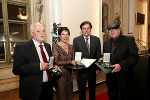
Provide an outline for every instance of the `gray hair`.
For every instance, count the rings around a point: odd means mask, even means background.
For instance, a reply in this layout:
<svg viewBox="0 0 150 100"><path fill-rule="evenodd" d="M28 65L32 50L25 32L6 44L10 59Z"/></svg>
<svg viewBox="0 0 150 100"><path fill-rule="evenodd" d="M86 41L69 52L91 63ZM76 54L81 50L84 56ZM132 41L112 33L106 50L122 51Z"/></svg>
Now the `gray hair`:
<svg viewBox="0 0 150 100"><path fill-rule="evenodd" d="M40 24L44 26L44 25L38 22L34 23L33 22L30 26L30 31L33 32L34 25L36 24Z"/></svg>

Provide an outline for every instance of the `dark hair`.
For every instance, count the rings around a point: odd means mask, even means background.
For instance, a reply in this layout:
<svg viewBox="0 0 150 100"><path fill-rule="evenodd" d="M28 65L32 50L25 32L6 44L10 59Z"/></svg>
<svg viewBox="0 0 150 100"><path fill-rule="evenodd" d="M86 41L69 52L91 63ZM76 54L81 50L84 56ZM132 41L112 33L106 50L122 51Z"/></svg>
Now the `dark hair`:
<svg viewBox="0 0 150 100"><path fill-rule="evenodd" d="M82 26L86 24L89 24L92 29L92 25L90 21L85 21L81 23L80 28L82 31Z"/></svg>
<svg viewBox="0 0 150 100"><path fill-rule="evenodd" d="M58 35L61 35L62 31L67 31L70 37L70 32L68 28L66 27L59 27L58 31Z"/></svg>

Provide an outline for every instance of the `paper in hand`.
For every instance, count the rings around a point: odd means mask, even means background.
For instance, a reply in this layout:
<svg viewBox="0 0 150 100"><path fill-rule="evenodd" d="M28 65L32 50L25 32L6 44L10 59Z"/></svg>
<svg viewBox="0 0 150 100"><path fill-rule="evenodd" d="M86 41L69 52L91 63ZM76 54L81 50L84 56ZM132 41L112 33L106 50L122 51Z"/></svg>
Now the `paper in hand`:
<svg viewBox="0 0 150 100"><path fill-rule="evenodd" d="M103 60L103 62L110 62L110 53L104 53Z"/></svg>
<svg viewBox="0 0 150 100"><path fill-rule="evenodd" d="M50 59L49 65L50 63L49 67L50 66L48 71L49 71L54 74L57 75L61 75L62 73L62 71L61 70L57 70L54 66L53 68L54 56L53 56L51 57L50 58Z"/></svg>
<svg viewBox="0 0 150 100"><path fill-rule="evenodd" d="M82 52L75 52L75 61L76 61L80 62L81 60Z"/></svg>
<svg viewBox="0 0 150 100"><path fill-rule="evenodd" d="M85 67L86 68L87 68L94 63L97 59L89 59L83 58L81 61L81 62Z"/></svg>
<svg viewBox="0 0 150 100"><path fill-rule="evenodd" d="M53 67L54 57L53 55L51 58L50 56L50 63L49 61L50 67Z"/></svg>

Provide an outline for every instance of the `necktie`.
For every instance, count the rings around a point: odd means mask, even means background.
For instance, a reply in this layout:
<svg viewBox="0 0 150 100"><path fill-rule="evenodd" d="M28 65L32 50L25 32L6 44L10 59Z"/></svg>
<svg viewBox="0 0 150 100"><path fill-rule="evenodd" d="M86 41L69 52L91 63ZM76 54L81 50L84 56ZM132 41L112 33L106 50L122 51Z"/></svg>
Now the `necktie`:
<svg viewBox="0 0 150 100"><path fill-rule="evenodd" d="M90 49L88 41L89 38L87 36L86 41L86 43L89 54L90 54Z"/></svg>
<svg viewBox="0 0 150 100"><path fill-rule="evenodd" d="M41 50L41 54L44 62L47 63L48 63L46 56L43 49L43 45L39 45ZM51 81L52 77L52 76L48 71L47 69L46 72L48 77L48 81Z"/></svg>

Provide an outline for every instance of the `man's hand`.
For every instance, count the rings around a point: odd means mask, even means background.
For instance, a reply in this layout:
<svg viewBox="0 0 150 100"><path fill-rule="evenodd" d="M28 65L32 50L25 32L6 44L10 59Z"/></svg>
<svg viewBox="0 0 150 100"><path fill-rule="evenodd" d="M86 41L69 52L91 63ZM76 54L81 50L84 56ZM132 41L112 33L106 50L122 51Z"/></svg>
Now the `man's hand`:
<svg viewBox="0 0 150 100"><path fill-rule="evenodd" d="M42 70L46 71L44 70L49 69L49 63L42 62L41 64Z"/></svg>
<svg viewBox="0 0 150 100"><path fill-rule="evenodd" d="M121 70L121 66L118 64L114 64L116 65L112 65L111 67L115 67L113 71L112 72L112 73L117 72L119 72Z"/></svg>
<svg viewBox="0 0 150 100"><path fill-rule="evenodd" d="M103 60L103 58L99 58L98 62L102 62Z"/></svg>

